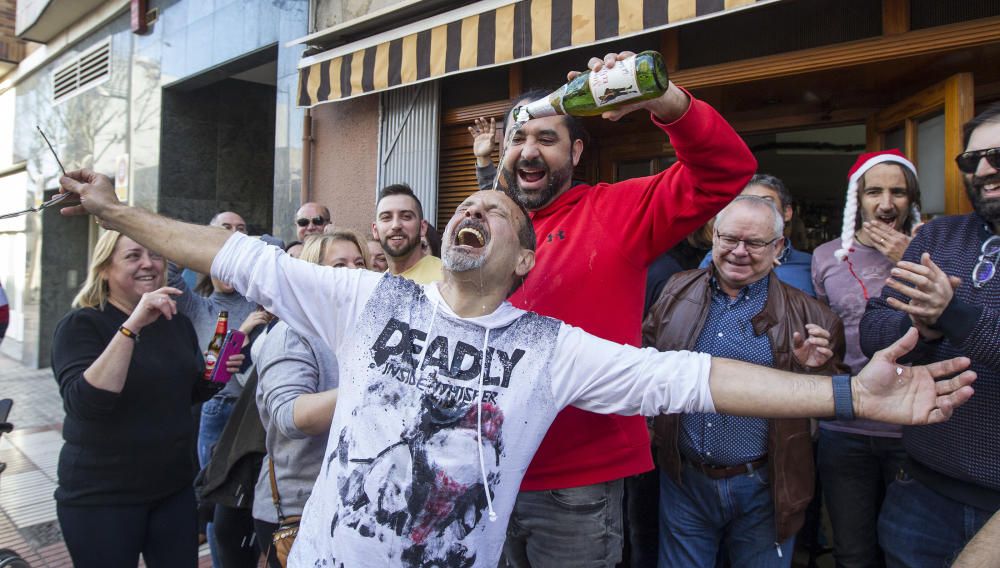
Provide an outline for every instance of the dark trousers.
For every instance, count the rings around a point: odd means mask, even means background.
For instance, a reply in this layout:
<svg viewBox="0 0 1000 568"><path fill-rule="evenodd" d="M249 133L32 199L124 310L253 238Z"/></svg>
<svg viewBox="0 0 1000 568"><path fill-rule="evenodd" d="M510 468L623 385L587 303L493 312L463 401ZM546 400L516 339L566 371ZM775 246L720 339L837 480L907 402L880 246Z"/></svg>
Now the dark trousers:
<svg viewBox="0 0 1000 568"><path fill-rule="evenodd" d="M255 535L254 521L249 510L216 505L212 524L214 528L217 559L214 560L223 568L256 568L261 550L266 550L267 540L258 548L258 540Z"/></svg>
<svg viewBox="0 0 1000 568"><path fill-rule="evenodd" d="M820 428L817 456L818 471L822 484L833 532L834 554L837 568L880 568L885 566L884 555L878 544L878 520L887 488L901 473L907 457L900 438L877 437L837 431Z"/></svg>
<svg viewBox="0 0 1000 568"><path fill-rule="evenodd" d="M265 552L268 568L282 568L276 557L271 546L273 533L277 530L279 525L276 523L271 523L254 518L253 522L260 548Z"/></svg>
<svg viewBox="0 0 1000 568"><path fill-rule="evenodd" d="M198 560L197 519L194 492L192 488L185 489L154 503L139 505L104 506L79 506L57 503L57 515L66 545L76 568L135 568L141 554L148 568L195 568Z"/></svg>
<svg viewBox="0 0 1000 568"><path fill-rule="evenodd" d="M656 566L658 559L659 535L658 531L659 513L659 469L654 470L625 479L625 488L630 567L635 568L646 568Z"/></svg>

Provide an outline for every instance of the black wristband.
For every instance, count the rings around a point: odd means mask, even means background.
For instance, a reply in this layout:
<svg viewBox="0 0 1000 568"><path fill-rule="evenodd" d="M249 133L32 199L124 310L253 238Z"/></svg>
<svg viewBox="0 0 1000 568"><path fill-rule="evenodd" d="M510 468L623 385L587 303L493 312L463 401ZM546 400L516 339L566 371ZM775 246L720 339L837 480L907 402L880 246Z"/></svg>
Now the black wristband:
<svg viewBox="0 0 1000 568"><path fill-rule="evenodd" d="M139 334L138 334L122 325L120 326L118 331L123 335L128 338L138 342L139 338Z"/></svg>
<svg viewBox="0 0 1000 568"><path fill-rule="evenodd" d="M840 421L850 421L855 419L855 415L853 405L851 382L851 375L836 375L832 377L832 382L836 419Z"/></svg>

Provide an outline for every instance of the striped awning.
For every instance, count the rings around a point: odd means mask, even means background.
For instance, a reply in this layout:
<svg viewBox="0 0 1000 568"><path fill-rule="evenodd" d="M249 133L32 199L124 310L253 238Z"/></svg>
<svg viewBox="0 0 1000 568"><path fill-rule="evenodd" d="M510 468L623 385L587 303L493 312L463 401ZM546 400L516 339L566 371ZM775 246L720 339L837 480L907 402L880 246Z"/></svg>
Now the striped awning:
<svg viewBox="0 0 1000 568"><path fill-rule="evenodd" d="M458 14L449 22L438 17L413 25L417 30L381 42L361 41L303 58L300 66L298 106L309 107L482 68L522 61L551 53L667 28L730 11L774 2L780 0L519 0L467 15Z"/></svg>

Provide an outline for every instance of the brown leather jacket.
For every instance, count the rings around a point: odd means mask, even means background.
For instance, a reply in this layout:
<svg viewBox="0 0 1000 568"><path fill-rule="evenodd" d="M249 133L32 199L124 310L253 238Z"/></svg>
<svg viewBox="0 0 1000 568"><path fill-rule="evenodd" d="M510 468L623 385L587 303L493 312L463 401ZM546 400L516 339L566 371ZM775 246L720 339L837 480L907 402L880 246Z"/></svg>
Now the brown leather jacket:
<svg viewBox="0 0 1000 568"><path fill-rule="evenodd" d="M767 333L772 349L775 369L822 374L846 373L850 371L842 364L845 348L843 324L829 308L802 292L771 277L768 286L768 298L763 310L751 320L756 334ZM815 475L809 419L769 420L768 465L774 506L777 539L779 543L796 533L803 523L806 508L813 496ZM710 281L714 268L677 273L666 285L659 298L650 311L643 325L643 343L661 350L693 350L708 315L712 288ZM655 418L654 443L658 447L656 457L659 467L676 482L680 484L681 458L678 442L680 427L680 415L667 415ZM798 331L806 336L806 323L813 323L830 331L833 356L823 367L809 369L798 363L792 352L793 332Z"/></svg>

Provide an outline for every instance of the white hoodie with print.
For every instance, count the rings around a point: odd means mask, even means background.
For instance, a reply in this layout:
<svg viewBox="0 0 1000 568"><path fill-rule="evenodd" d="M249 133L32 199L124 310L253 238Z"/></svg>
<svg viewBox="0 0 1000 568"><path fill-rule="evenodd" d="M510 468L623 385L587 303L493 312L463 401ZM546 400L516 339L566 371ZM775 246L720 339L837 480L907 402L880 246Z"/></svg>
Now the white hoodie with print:
<svg viewBox="0 0 1000 568"><path fill-rule="evenodd" d="M322 468L306 507L288 566L296 567L365 567L404 566L495 567L499 559L509 517L525 471L555 415L567 405L598 413L640 414L715 412L709 389L710 356L688 352L662 352L614 344L552 319L515 308L505 302L487 317L463 318L455 315L434 284L421 286L403 279L367 271L323 267L295 259L253 238L235 234L217 255L211 272L303 334L320 336L335 351L340 367L340 391Z"/></svg>

